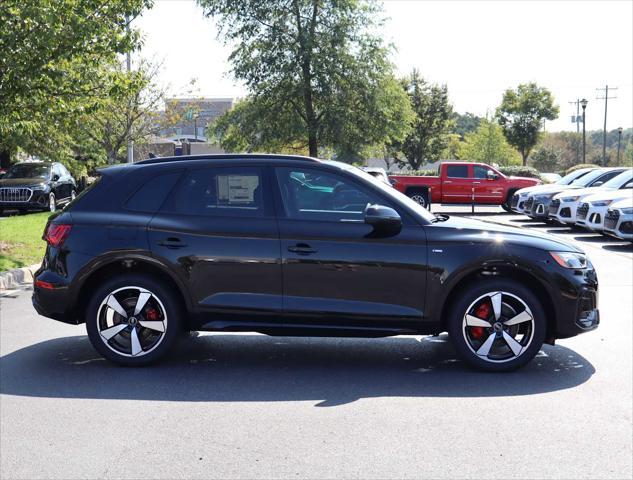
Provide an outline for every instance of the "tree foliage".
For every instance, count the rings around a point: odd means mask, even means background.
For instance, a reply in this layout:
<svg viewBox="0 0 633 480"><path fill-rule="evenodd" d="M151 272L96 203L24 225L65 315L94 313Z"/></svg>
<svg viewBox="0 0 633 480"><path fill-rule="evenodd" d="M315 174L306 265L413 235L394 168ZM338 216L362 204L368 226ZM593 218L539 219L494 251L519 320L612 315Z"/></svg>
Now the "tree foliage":
<svg viewBox="0 0 633 480"><path fill-rule="evenodd" d="M530 155L530 161L533 167L542 172L555 172L560 169L560 164L563 153L562 149L554 145L545 143L536 147Z"/></svg>
<svg viewBox="0 0 633 480"><path fill-rule="evenodd" d="M451 133L458 134L462 140L469 133L474 132L478 128L482 118L474 114L467 112L465 114L461 114L455 111L452 116L452 125L450 129Z"/></svg>
<svg viewBox="0 0 633 480"><path fill-rule="evenodd" d="M449 141L448 133L451 125L452 107L449 102L447 87L443 85L437 85L426 82L421 76L417 70L413 70L410 76L401 81L402 85L410 100L415 116L411 130L404 140L393 142L396 152L400 152L406 160L401 160L397 153L396 159L401 163L407 163L414 170L418 170L422 164L439 160Z"/></svg>
<svg viewBox="0 0 633 480"><path fill-rule="evenodd" d="M138 34L126 31L126 16L134 19L152 0L80 0L3 0L0 4L0 110L0 151L3 163L20 148L27 149L52 142L61 142L56 137L70 116L90 111L112 92L105 90L99 74L101 65L113 60L117 54L132 50L138 43ZM108 88L117 90L122 85L108 84Z"/></svg>
<svg viewBox="0 0 633 480"><path fill-rule="evenodd" d="M494 163L500 165L515 165L521 163L519 154L506 140L500 126L486 119L482 119L477 130L466 135L461 149L459 155L461 159L491 164Z"/></svg>
<svg viewBox="0 0 633 480"><path fill-rule="evenodd" d="M392 67L387 58L388 50L376 34L378 8L374 2L352 0L197 0L207 15L218 18L223 39L235 45L229 58L234 76L244 82L250 93L246 102L220 122L216 133L231 132L230 140L219 139L222 143L263 148L280 145L293 148L306 148L310 155L317 156L319 148L330 147L341 153L356 151L362 146L399 139L406 133L410 112L404 95L393 86Z"/></svg>
<svg viewBox="0 0 633 480"><path fill-rule="evenodd" d="M523 166L527 164L528 157L533 147L537 144L543 120L553 120L558 117L559 109L554 103L554 98L550 91L545 88L539 87L536 83L520 84L516 90L511 89L505 90L501 104L496 111L498 121L508 142L516 148L522 154Z"/></svg>

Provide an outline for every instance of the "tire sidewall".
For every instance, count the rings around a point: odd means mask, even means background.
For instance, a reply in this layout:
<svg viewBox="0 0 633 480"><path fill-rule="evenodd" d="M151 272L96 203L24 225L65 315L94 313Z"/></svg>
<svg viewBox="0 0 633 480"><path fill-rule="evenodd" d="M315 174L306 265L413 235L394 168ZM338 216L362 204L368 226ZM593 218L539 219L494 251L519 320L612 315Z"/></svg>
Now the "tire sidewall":
<svg viewBox="0 0 633 480"><path fill-rule="evenodd" d="M428 205L428 201L427 194L421 191L412 191L414 192L410 192L408 196L413 200L420 205L426 209ZM421 197L423 201L422 203L417 201L412 198L415 196Z"/></svg>
<svg viewBox="0 0 633 480"><path fill-rule="evenodd" d="M135 274L116 277L107 281L94 292L85 311L86 328L89 338L94 348L107 359L115 363L126 366L141 366L156 362L168 352L175 342L181 329L182 321L182 313L180 303L176 295L161 283L146 275ZM128 357L119 355L108 347L103 341L99 332L97 314L102 301L112 292L125 286L135 286L145 288L159 298L165 309L168 321L164 337L159 345L149 353L138 357Z"/></svg>
<svg viewBox="0 0 633 480"><path fill-rule="evenodd" d="M447 320L448 332L454 347L460 357L473 367L486 371L495 372L511 371L521 367L530 362L539 351L545 339L547 330L547 323L543 307L537 297L525 286L515 281L505 278L503 279L488 279L473 283L464 289L464 293L459 296L450 312ZM484 294L494 291L503 291L515 295L524 301L530 309L534 318L534 332L531 344L519 357L507 362L499 363L489 362L477 356L467 345L462 332L463 317L471 303Z"/></svg>

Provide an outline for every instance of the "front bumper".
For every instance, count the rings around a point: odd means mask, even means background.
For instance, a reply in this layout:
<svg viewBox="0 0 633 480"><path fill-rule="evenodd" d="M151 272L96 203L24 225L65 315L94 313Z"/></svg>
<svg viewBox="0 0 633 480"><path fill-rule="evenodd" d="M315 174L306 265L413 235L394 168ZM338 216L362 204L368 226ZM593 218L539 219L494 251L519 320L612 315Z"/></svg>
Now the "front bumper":
<svg viewBox="0 0 633 480"><path fill-rule="evenodd" d="M9 210L48 210L49 208L48 192L34 190L28 201L6 201L0 200L0 209Z"/></svg>
<svg viewBox="0 0 633 480"><path fill-rule="evenodd" d="M608 210L605 215L604 226L604 233L606 233L621 239L626 240L633 241L633 214L621 214L619 210Z"/></svg>
<svg viewBox="0 0 633 480"><path fill-rule="evenodd" d="M582 204L577 211L577 217L576 224L592 231L604 231L604 224L605 216L609 206L597 207L588 205L586 208Z"/></svg>
<svg viewBox="0 0 633 480"><path fill-rule="evenodd" d="M578 202L562 202L557 199L553 199L550 203L548 211L548 217L562 224L569 225L574 225L576 222L576 210L578 206Z"/></svg>

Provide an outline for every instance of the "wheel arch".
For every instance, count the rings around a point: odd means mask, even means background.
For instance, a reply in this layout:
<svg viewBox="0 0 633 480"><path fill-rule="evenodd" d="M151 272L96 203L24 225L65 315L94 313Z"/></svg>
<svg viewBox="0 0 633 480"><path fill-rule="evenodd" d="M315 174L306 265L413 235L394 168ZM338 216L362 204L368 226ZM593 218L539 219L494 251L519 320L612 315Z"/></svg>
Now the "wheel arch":
<svg viewBox="0 0 633 480"><path fill-rule="evenodd" d="M85 323L84 313L88 305L90 296L89 292L94 290L104 279L108 279L118 275L131 274L147 274L171 287L176 294L186 312L190 313L192 309L192 304L185 287L175 274L155 258L136 254L137 255L118 255L88 266L74 294L74 315L78 323Z"/></svg>
<svg viewBox="0 0 633 480"><path fill-rule="evenodd" d="M465 273L453 282L447 295L444 300L439 319L442 330L446 330L448 319L448 314L450 309L458 295L471 285L475 284L485 278L506 278L514 280L528 287L538 298L545 313L547 326L546 343L553 343L555 338L557 316L554 302L545 285L536 275L522 268L515 265L502 264L481 267Z"/></svg>

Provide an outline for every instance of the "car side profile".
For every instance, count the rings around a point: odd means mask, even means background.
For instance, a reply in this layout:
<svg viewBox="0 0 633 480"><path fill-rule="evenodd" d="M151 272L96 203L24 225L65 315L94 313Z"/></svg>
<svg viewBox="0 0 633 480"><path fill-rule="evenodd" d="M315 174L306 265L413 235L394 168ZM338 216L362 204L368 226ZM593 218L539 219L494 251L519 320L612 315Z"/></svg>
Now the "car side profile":
<svg viewBox="0 0 633 480"><path fill-rule="evenodd" d="M24 162L12 165L0 180L0 214L4 210L15 209L23 212L29 210L41 210L54 212L57 208L66 204L75 198L77 191L75 180L65 167L60 163L38 162Z"/></svg>
<svg viewBox="0 0 633 480"><path fill-rule="evenodd" d="M271 335L300 336L382 337L404 334L436 335L447 331L459 356L471 365L489 371L508 371L527 364L544 344L595 329L599 323L596 270L580 249L548 235L463 218L433 215L410 198L356 168L343 163L291 156L246 154L163 158L103 169L97 182L49 220L44 236L48 244L42 265L34 276L33 306L42 315L71 324L85 323L92 345L108 360L130 366L149 364L164 356L182 331L253 331Z"/></svg>

